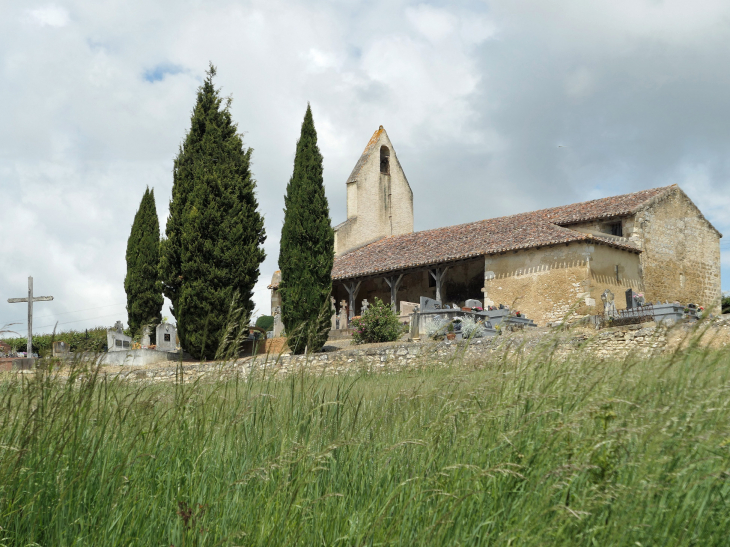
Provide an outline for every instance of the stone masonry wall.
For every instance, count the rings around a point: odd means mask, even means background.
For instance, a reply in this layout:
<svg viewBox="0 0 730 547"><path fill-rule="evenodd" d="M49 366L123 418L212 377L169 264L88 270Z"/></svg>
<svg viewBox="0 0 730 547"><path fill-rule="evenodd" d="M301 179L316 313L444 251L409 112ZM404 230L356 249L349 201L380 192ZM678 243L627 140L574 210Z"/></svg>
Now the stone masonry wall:
<svg viewBox="0 0 730 547"><path fill-rule="evenodd" d="M341 254L349 250L391 235L398 235L413 232L413 194L393 147L384 129L380 128L373 136L367 147L373 147L366 161L361 167L355 181L348 181L347 198L347 221L336 228L336 254ZM388 147L389 153L390 174L380 173L380 150L382 146Z"/></svg>
<svg viewBox="0 0 730 547"><path fill-rule="evenodd" d="M642 244L641 264L646 298L650 301L678 301L682 303L695 303L715 312L719 306L721 294L720 283L720 236L686 195L678 187L665 197L637 214L634 225L635 237Z"/></svg>
<svg viewBox="0 0 730 547"><path fill-rule="evenodd" d="M521 311L540 326L545 326L548 322L559 321L588 294L590 289L589 246L581 244L572 244L568 246L562 245L485 257L485 270L484 297L487 304L491 301L494 305L505 304Z"/></svg>
<svg viewBox="0 0 730 547"><path fill-rule="evenodd" d="M344 374L361 371L386 372L418 367L440 365L446 366L463 365L486 366L492 358L502 358L505 352L518 352L523 358L546 357L550 351L557 362L572 357L619 359L657 355L673 351L696 332L691 324L682 324L670 327L648 323L600 330L583 329L561 332L550 329L532 329L523 332L507 333L497 337L458 342L406 343L389 344L314 354L308 356L280 355L258 356L229 363L182 363L182 372L186 382L204 378L214 379L236 374L248 375L253 372L283 376L305 372L309 374ZM169 365L164 367L141 369L128 368L104 371L108 376L117 376L136 381L171 381L180 375L180 368ZM702 339L706 344L716 348L730 346L730 319L715 322L705 333Z"/></svg>

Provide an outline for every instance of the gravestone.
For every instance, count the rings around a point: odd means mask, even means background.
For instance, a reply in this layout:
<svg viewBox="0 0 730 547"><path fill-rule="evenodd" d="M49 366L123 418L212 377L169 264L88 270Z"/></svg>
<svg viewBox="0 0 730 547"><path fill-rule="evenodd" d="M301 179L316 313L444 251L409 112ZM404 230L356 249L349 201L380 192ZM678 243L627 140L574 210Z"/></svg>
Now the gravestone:
<svg viewBox="0 0 730 547"><path fill-rule="evenodd" d="M123 325L121 321L116 321L114 328L107 330L107 347L109 352L118 351L127 351L131 349L132 338L123 333Z"/></svg>
<svg viewBox="0 0 730 547"><path fill-rule="evenodd" d="M603 303L604 309L604 317L612 317L616 316L616 310L614 298L614 294L607 288L601 295L601 299Z"/></svg>
<svg viewBox="0 0 730 547"><path fill-rule="evenodd" d="M151 329L149 325L145 325L143 329L141 340L141 346L144 348L149 347L151 344Z"/></svg>
<svg viewBox="0 0 730 547"><path fill-rule="evenodd" d="M339 329L348 329L348 324L347 301L343 299L340 303L339 324Z"/></svg>
<svg viewBox="0 0 730 547"><path fill-rule="evenodd" d="M278 305L274 311L274 316L273 337L281 337L284 331L284 327L283 322L281 316L281 309Z"/></svg>
<svg viewBox="0 0 730 547"><path fill-rule="evenodd" d="M439 310L443 309L442 304L439 300L437 300L422 296L420 299L419 308L421 312L431 311L434 310Z"/></svg>
<svg viewBox="0 0 730 547"><path fill-rule="evenodd" d="M63 356L68 355L70 349L68 345L65 341L54 341L52 345L52 353L53 357L59 357Z"/></svg>
<svg viewBox="0 0 730 547"><path fill-rule="evenodd" d="M335 298L332 296L330 296L331 312L331 330L336 330L337 328L337 321L336 302Z"/></svg>
<svg viewBox="0 0 730 547"><path fill-rule="evenodd" d="M467 299L465 303L465 307L472 308L483 308L482 303L480 300L472 299Z"/></svg>
<svg viewBox="0 0 730 547"><path fill-rule="evenodd" d="M626 303L626 308L631 310L634 306L634 293L632 288L628 288L625 293Z"/></svg>
<svg viewBox="0 0 730 547"><path fill-rule="evenodd" d="M173 352L177 350L176 331L176 327L173 325L166 322L162 322L156 328L156 350L158 351Z"/></svg>

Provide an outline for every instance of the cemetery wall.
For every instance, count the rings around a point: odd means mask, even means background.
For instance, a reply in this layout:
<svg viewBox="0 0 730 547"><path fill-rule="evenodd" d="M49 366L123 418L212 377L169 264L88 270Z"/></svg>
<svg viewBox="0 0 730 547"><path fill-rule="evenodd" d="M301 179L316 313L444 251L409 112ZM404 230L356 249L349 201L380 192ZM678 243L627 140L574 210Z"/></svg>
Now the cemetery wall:
<svg viewBox="0 0 730 547"><path fill-rule="evenodd" d="M680 189L675 189L637 214L635 224L641 235L642 254L641 259L642 276L644 281L645 295L648 301L678 301L682 303L696 303L712 311L719 311L721 294L720 285L720 235L712 227L699 210Z"/></svg>
<svg viewBox="0 0 730 547"><path fill-rule="evenodd" d="M555 361L559 362L568 358L588 358L622 359L628 357L645 357L674 351L679 346L685 347L688 338L697 333L688 323L669 327L648 323L607 329L599 331L585 329L563 332L543 328L466 342L450 342L385 344L366 348L354 347L348 350L296 356L288 354L258 356L224 364L217 363L183 364L183 371L186 381L194 381L202 377L214 379L230 374L248 374L253 371L282 376L303 371L312 374L343 374L358 371L385 372L432 365L455 366L488 366L491 359L502 359L506 352L515 352L528 359L533 357L542 358L550 353ZM127 369L111 373L133 380L150 381L173 381L179 371L174 367L168 366L152 369L137 370ZM730 343L730 320L716 322L703 337L703 344L716 348L727 347Z"/></svg>

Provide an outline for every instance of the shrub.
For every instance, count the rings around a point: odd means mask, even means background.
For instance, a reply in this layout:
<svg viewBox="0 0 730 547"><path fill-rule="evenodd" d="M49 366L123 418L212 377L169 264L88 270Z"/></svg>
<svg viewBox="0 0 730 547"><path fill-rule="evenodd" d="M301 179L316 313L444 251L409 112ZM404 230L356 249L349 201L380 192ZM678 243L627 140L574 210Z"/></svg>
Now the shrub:
<svg viewBox="0 0 730 547"><path fill-rule="evenodd" d="M730 313L730 295L728 296L723 296L722 299L722 305L721 303L722 309L722 313L725 314Z"/></svg>
<svg viewBox="0 0 730 547"><path fill-rule="evenodd" d="M397 340L403 332L403 328L391 307L376 297L374 303L363 313L361 317L354 319L351 324L354 330L353 341L354 344L385 342Z"/></svg>
<svg viewBox="0 0 730 547"><path fill-rule="evenodd" d="M468 338L475 337L479 337L483 335L485 331L484 325L482 321L479 321L474 318L469 316L466 316L461 319L461 323L462 327L461 330L464 337Z"/></svg>
<svg viewBox="0 0 730 547"><path fill-rule="evenodd" d="M430 338L434 338L445 335L449 325L452 323L448 318L442 318L430 321L426 327L426 335Z"/></svg>

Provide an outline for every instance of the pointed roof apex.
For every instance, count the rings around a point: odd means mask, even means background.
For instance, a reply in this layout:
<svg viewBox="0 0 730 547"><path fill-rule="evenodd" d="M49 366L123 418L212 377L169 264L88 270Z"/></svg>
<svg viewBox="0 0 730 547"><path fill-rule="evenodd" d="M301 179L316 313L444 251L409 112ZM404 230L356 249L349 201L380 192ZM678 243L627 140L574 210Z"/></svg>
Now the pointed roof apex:
<svg viewBox="0 0 730 547"><path fill-rule="evenodd" d="M365 164L380 138L385 132L385 130L381 124L378 130L376 130L370 139L354 168L347 180L347 183L353 182L357 177L363 165Z"/></svg>

